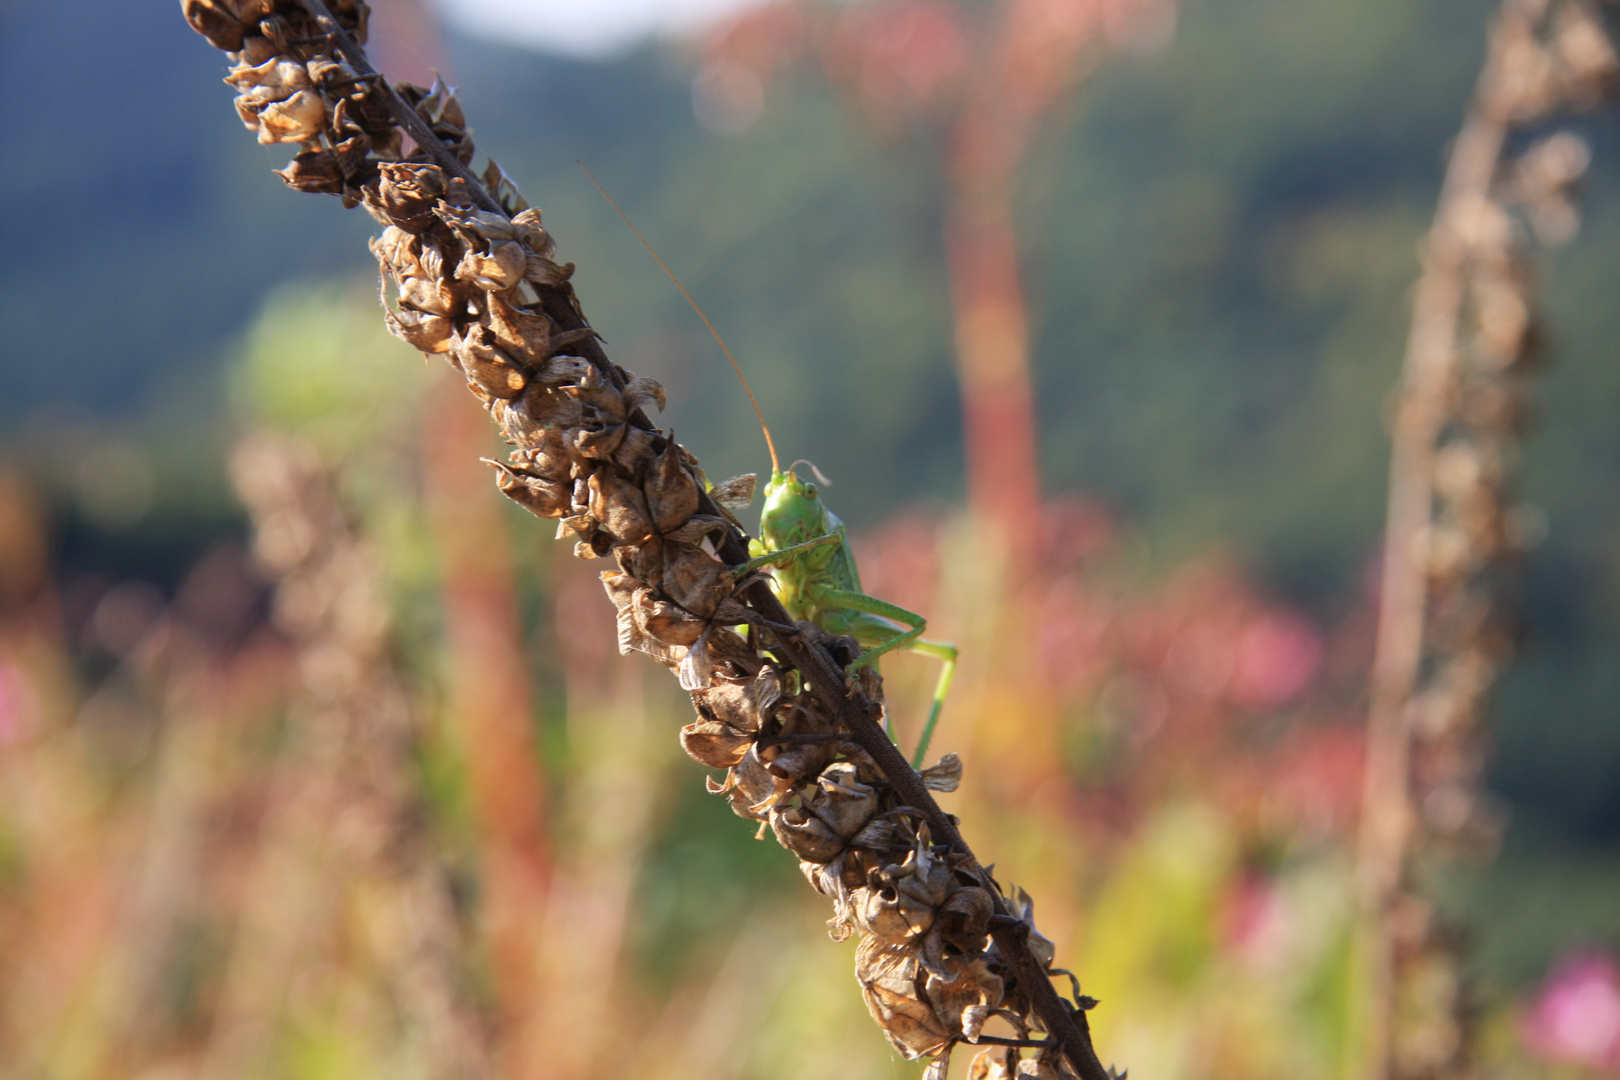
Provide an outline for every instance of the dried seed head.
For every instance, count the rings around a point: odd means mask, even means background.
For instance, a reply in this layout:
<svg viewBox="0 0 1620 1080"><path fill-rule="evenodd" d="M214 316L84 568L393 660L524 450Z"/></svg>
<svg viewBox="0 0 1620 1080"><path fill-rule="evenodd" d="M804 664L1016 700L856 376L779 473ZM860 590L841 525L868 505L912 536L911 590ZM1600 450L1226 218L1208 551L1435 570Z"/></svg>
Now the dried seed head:
<svg viewBox="0 0 1620 1080"><path fill-rule="evenodd" d="M696 460L646 418L666 400L656 381L635 378L605 360L568 284L573 266L554 262L555 241L498 165L489 162L483 176L499 214L431 145L419 152L440 164L398 160L404 139L385 105L386 84L337 55L304 12L269 0L188 0L186 15L209 39L240 49L231 77L242 118L265 141L303 144L282 177L294 187L362 202L385 228L371 246L397 301L386 317L391 330L426 353L448 354L514 446L508 462L491 461L499 489L537 516L555 518L580 557L614 560L600 578L616 613L619 649L644 652L676 673L699 713L680 735L686 753L727 776L709 789L725 796L736 814L767 824L834 908L833 937L864 933L856 968L869 1009L905 1056L938 1055L927 1075L942 1079L952 1043L975 1037L988 1014L1000 1007L1022 1033L1032 1026L1027 999L1006 1000L1003 961L986 934L995 906L993 883L966 858L935 847L919 810L903 804L872 758L849 741L835 702L820 700L755 640L731 628L758 621L739 600L730 569L719 557L754 491L755 477L737 477L708 492ZM463 165L474 153L461 108L450 89L437 80L431 88L399 86L400 96ZM794 635L847 667L860 652L855 643L801 622ZM1511 225L1495 252L1472 236L1474 256L1494 263L1505 288L1515 287ZM950 754L922 775L925 789L950 792L960 783L961 763ZM368 11L360 0L327 1L345 27L362 36ZM868 668L849 684L867 697L866 717L881 716L881 682ZM286 601L316 613L335 590L315 584ZM1458 515L1459 528L1500 531L1498 514ZM1499 224L1488 203L1459 229L1487 233ZM1050 943L1030 929L1040 965L1051 967Z"/></svg>

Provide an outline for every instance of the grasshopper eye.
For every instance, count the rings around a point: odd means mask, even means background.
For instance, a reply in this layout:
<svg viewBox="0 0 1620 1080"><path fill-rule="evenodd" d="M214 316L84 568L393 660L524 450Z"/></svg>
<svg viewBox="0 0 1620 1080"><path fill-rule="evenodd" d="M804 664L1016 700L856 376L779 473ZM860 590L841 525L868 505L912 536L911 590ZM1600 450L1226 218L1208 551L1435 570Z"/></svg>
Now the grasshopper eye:
<svg viewBox="0 0 1620 1080"><path fill-rule="evenodd" d="M804 489L806 497L813 498L817 497L818 493L814 484L806 484Z"/></svg>

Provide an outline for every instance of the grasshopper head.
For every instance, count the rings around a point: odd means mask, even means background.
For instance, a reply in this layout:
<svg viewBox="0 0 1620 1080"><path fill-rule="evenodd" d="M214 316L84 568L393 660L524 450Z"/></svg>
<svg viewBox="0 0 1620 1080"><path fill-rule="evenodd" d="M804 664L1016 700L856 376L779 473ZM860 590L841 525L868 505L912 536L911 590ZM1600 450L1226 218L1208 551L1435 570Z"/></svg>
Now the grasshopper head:
<svg viewBox="0 0 1620 1080"><path fill-rule="evenodd" d="M760 534L771 549L778 549L825 535L837 527L837 520L831 517L821 498L816 484L802 478L795 472L799 462L795 462L787 471L774 471L766 486L761 514ZM826 480L811 466L818 479Z"/></svg>

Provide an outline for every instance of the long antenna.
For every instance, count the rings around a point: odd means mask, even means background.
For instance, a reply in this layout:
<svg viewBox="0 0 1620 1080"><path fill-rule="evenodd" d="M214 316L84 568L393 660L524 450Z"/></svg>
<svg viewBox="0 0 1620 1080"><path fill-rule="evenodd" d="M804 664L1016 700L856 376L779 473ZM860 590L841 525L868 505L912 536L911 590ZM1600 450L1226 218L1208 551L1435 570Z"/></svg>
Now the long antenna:
<svg viewBox="0 0 1620 1080"><path fill-rule="evenodd" d="M771 459L773 474L781 473L773 439L756 398L732 353L715 327L675 274L582 161L575 161L581 170L640 242L679 291L709 331L732 366L743 387L760 423Z"/></svg>

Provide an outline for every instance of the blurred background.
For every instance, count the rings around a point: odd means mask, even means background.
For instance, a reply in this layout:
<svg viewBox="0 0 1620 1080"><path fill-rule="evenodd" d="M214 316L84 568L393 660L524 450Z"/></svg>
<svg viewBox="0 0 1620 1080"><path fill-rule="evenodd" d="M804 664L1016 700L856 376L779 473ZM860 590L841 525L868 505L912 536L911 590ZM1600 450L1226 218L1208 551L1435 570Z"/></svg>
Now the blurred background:
<svg viewBox="0 0 1620 1080"><path fill-rule="evenodd" d="M684 280L742 361L785 457L814 460L855 537L867 590L918 611L965 652L934 748L964 756L965 788L947 802L981 856L1036 898L1038 923L1101 1006L1092 1021L1102 1055L1143 1077L1341 1077L1358 1067L1351 883L1387 465L1386 404L1398 374L1420 241L1482 57L1489 3L1467 0L1099 0L1077 24L1033 12L1021 96L999 96L989 0L660 5L376 0L371 50L393 76L456 82L477 142L541 209L614 360L665 385L672 429L717 479L768 465L743 391L685 303L574 165L586 162ZM596 572L496 495L477 459L497 443L467 394L382 329L366 215L282 187L283 149L257 146L235 117L222 61L167 2L0 0L0 99L11 103L0 238L0 1077L912 1077L864 1014L846 946L823 937L824 906L784 854L710 796L675 741L690 704L653 665L618 655ZM1620 375L1619 125L1613 110L1575 125L1595 151L1579 235L1542 268L1549 349L1520 486L1546 531L1529 564L1523 651L1493 700L1491 788L1508 817L1498 849L1445 865L1429 884L1467 940L1483 1070L1506 1077L1620 1073ZM985 324L1027 339L1032 413L973 344ZM902 732L912 732L936 675L930 660L898 656L884 667ZM1012 533L1011 570L990 576L976 554L991 527ZM963 269L962 245L1003 252L977 280Z"/></svg>

